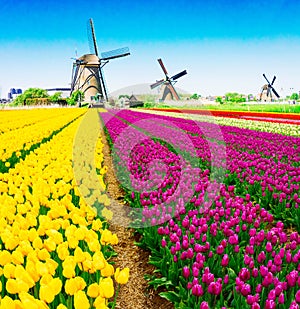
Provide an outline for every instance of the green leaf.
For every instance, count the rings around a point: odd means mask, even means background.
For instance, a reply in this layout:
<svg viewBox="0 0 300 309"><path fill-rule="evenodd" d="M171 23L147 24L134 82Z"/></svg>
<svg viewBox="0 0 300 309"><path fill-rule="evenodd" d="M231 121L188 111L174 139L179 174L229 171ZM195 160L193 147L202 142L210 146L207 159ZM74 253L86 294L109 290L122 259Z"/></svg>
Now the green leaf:
<svg viewBox="0 0 300 309"><path fill-rule="evenodd" d="M153 280L148 282L148 284L153 286L155 290L159 287L163 287L162 286L167 288L167 289L171 288L169 287L174 285L173 284L172 281L168 280L166 280L168 279L164 277L162 278L157 278Z"/></svg>
<svg viewBox="0 0 300 309"><path fill-rule="evenodd" d="M159 296L166 299L171 302L175 304L180 302L181 299L179 295L173 291L169 291L167 292L163 292L159 293Z"/></svg>

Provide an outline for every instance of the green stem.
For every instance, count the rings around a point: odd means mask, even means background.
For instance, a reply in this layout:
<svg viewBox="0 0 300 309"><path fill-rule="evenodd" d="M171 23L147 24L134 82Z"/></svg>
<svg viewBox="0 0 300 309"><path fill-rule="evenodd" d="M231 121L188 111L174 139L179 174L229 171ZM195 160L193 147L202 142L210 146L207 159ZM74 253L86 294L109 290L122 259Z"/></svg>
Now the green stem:
<svg viewBox="0 0 300 309"><path fill-rule="evenodd" d="M112 309L115 309L116 303L116 302L120 288L120 284L118 284L118 287L117 287L114 299L113 306L112 304Z"/></svg>

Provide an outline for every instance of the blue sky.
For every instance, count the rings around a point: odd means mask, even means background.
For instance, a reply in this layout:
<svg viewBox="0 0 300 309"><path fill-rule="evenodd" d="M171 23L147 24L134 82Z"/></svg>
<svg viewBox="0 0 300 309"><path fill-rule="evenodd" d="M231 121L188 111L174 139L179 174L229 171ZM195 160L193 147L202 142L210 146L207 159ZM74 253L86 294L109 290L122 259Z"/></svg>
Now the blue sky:
<svg viewBox="0 0 300 309"><path fill-rule="evenodd" d="M156 59L162 57L170 75L187 68L188 74L177 83L180 88L206 95L218 95L230 91L256 94L264 83L263 72L271 79L276 74L275 88L283 95L300 90L300 1L291 0L259 1L232 1L228 0L202 1L129 1L85 1L81 0L67 1L54 1L0 0L1 8L0 59L0 90L3 98L10 88L47 87L68 87L71 79L72 59L76 49L79 56L89 51L86 27L88 19L92 17L94 21L99 51L105 51L125 46L130 48L131 56L111 61L104 69L109 91L113 91L126 86L155 81L163 76Z"/></svg>

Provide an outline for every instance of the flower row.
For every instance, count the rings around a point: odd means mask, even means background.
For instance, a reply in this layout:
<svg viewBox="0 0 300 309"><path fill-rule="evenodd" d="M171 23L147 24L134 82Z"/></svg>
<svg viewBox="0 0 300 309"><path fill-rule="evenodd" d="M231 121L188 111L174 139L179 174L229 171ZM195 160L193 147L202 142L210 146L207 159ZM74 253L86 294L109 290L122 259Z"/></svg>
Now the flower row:
<svg viewBox="0 0 300 309"><path fill-rule="evenodd" d="M246 308L274 308L280 304L288 308L299 308L300 296L299 260L300 256L300 236L296 231L288 236L281 221L274 224L273 215L261 206L240 183L226 184L211 177L211 171L194 165L192 160L186 160L185 154L197 141L199 146L204 143L200 135L196 135L192 145L188 145L184 140L193 137L186 134L181 135L178 128L186 126L186 130L195 134L197 129L185 121L180 122L170 118L154 117L146 119L142 113L124 111L101 115L113 144L118 171L121 171L120 177L131 201L131 206L143 209L140 225L143 238L142 243L151 249L152 255L150 262L158 268L162 276L151 281L154 286L165 285L170 291L161 295L173 301L178 308L219 308L223 307ZM250 149L251 144L244 146L246 133L238 129L229 130L224 140L231 140L236 135L235 143L231 150L242 152L246 148ZM216 127L209 127L207 133L210 139L217 139ZM206 154L202 157L203 161L210 159ZM251 142L260 136L255 134ZM243 143L237 143L243 135ZM268 151L262 147L261 152ZM265 152L262 157L269 156ZM225 182L231 177L225 177ZM261 195L262 203L265 197ZM269 224L275 227L268 228ZM271 143L271 137L267 140Z"/></svg>
<svg viewBox="0 0 300 309"><path fill-rule="evenodd" d="M30 153L6 173L0 173L0 200L1 206L0 213L0 238L1 248L0 252L1 308L88 308L92 306L103 309L108 308L109 301L115 294L115 283L126 283L128 279L128 269L114 269L110 261L114 253L112 246L118 243L117 235L111 233L105 220L99 218L93 204L82 195L74 169L74 153L81 152L81 145L74 143L76 139L76 133L83 121L81 117L67 126L51 139ZM98 168L103 168L102 144L98 131L97 138L97 147L86 150L95 154ZM100 193L104 200L105 204L109 204L104 187ZM104 168L98 177L104 185L103 179L105 172ZM83 112L77 110L77 117Z"/></svg>

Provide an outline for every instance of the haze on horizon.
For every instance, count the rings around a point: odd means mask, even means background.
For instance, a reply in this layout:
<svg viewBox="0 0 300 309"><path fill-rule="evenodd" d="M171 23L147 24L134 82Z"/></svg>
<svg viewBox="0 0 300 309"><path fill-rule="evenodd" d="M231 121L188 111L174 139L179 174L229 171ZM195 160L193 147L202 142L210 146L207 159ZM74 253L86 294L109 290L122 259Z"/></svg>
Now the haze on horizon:
<svg viewBox="0 0 300 309"><path fill-rule="evenodd" d="M283 96L300 91L300 31L300 2L295 0L261 1L236 1L218 0L210 2L206 1L153 1L145 3L135 0L130 2L121 0L113 4L107 0L92 3L90 9L84 0L63 1L49 0L45 2L34 0L4 0L1 9L0 57L1 61L0 78L0 97L6 97L10 88L20 88L24 90L30 87L50 88L70 86L73 57L76 49L78 56L89 52L89 47L86 28L88 19L93 17L99 52L126 46L130 48L131 56L111 61L103 68L109 92L133 85L145 83L152 83L164 77L156 59L162 58L171 76L186 68L188 74L180 79L176 86L189 92L204 95L221 95L227 92L236 92L256 95L265 81L262 75L264 72L271 81L276 74L275 89Z"/></svg>

